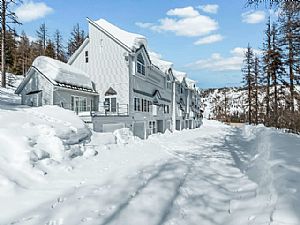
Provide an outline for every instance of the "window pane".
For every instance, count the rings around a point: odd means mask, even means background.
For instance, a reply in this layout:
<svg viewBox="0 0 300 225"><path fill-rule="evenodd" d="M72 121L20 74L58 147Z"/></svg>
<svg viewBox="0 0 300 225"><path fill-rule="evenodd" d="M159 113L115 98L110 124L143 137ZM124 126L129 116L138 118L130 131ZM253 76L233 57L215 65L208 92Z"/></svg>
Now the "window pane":
<svg viewBox="0 0 300 225"><path fill-rule="evenodd" d="M141 72L144 76L145 74L145 66L142 66L142 72Z"/></svg>
<svg viewBox="0 0 300 225"><path fill-rule="evenodd" d="M137 63L137 72L140 73L142 72L141 65L140 63Z"/></svg>
<svg viewBox="0 0 300 225"><path fill-rule="evenodd" d="M116 112L116 108L117 106L116 102L116 98L112 98L110 99L111 101L111 112Z"/></svg>
<svg viewBox="0 0 300 225"><path fill-rule="evenodd" d="M71 110L74 110L74 96L71 96Z"/></svg>

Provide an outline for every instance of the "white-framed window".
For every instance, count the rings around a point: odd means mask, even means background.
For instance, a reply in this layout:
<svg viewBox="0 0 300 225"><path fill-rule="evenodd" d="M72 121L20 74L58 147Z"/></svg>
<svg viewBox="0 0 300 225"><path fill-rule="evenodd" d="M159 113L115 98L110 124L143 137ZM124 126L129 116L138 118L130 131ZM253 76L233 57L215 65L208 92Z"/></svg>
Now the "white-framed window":
<svg viewBox="0 0 300 225"><path fill-rule="evenodd" d="M137 72L140 74L145 75L145 62L143 57L141 53L139 55L138 53L137 60Z"/></svg>
<svg viewBox="0 0 300 225"><path fill-rule="evenodd" d="M105 108L106 111L109 112L113 112L113 113L117 112L117 102L116 97L106 97L105 100L104 104Z"/></svg>
<svg viewBox="0 0 300 225"><path fill-rule="evenodd" d="M149 121L149 134L157 133L156 132L156 122L154 121Z"/></svg>
<svg viewBox="0 0 300 225"><path fill-rule="evenodd" d="M134 111L145 112L150 112L151 107L152 103L151 101L145 100L147 99L134 98Z"/></svg>
<svg viewBox="0 0 300 225"><path fill-rule="evenodd" d="M172 85L170 81L167 81L167 89L171 89L172 87Z"/></svg>
<svg viewBox="0 0 300 225"><path fill-rule="evenodd" d="M82 112L87 111L87 99L86 97L76 96L72 95L71 98L71 110L77 112Z"/></svg>

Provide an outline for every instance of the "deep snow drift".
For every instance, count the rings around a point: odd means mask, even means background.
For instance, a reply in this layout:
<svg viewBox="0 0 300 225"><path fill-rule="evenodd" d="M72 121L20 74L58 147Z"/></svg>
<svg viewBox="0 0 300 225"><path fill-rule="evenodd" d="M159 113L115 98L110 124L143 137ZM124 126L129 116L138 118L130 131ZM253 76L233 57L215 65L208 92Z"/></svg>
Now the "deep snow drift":
<svg viewBox="0 0 300 225"><path fill-rule="evenodd" d="M230 224L267 224L278 225L287 224L300 225L300 219L300 140L299 136L283 133L274 129L257 126L231 127L215 121L205 121L201 128L193 130L184 130L180 132L152 135L146 142L132 136L128 130L120 130L114 133L91 133L73 112L56 107L27 108L17 105L18 99L10 89L0 89L0 224L40 225L85 224L93 225L120 224L140 225L145 224L191 225Z"/></svg>

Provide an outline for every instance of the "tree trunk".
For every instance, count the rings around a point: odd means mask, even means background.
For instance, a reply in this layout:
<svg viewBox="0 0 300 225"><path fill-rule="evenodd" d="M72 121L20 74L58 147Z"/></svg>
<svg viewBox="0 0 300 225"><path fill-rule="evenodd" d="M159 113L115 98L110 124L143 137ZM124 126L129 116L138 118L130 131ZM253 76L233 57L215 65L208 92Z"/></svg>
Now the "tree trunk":
<svg viewBox="0 0 300 225"><path fill-rule="evenodd" d="M274 72L274 111L275 127L278 127L278 92L277 75L275 71Z"/></svg>
<svg viewBox="0 0 300 225"><path fill-rule="evenodd" d="M267 73L267 88L266 93L267 91L266 96L266 110L267 124L269 123L270 117L270 80L271 78L269 70Z"/></svg>
<svg viewBox="0 0 300 225"><path fill-rule="evenodd" d="M2 11L1 13L2 19L1 23L2 27L1 46L1 63L2 61L1 68L1 75L2 81L1 79L2 85L2 87L6 87L6 67L5 62L6 64L5 53L5 46L6 26L6 20L5 22L6 16L6 0L2 0Z"/></svg>

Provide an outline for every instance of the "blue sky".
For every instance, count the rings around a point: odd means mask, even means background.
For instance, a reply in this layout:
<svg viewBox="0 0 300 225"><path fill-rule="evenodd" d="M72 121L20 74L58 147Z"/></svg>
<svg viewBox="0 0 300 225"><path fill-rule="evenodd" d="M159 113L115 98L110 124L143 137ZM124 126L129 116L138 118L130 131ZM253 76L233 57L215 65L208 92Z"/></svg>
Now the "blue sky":
<svg viewBox="0 0 300 225"><path fill-rule="evenodd" d="M86 16L95 20L103 18L127 31L138 33L148 37L148 47L153 51L160 54L164 60L173 61L175 69L187 72L189 77L198 81L198 86L203 88L239 85L241 80L241 74L240 70L243 52L249 42L254 49L260 49L266 20L269 14L268 10L264 8L245 8L245 0L143 0L43 0L39 1L35 0L29 1L25 0L23 6L19 6L17 13L24 24L17 30L23 30L30 36L35 37L35 31L41 23L45 22L51 34L57 29L61 30L66 42L74 24L79 23L83 29L87 30Z"/></svg>

